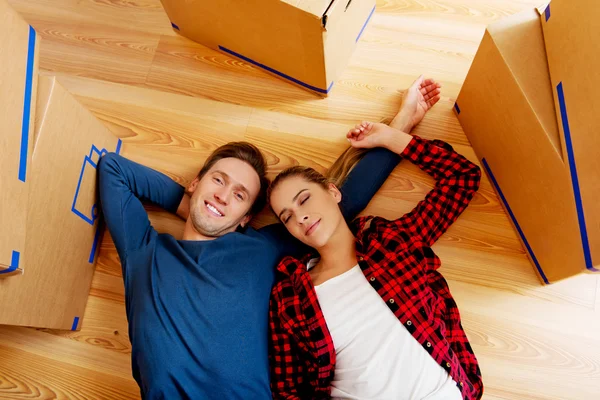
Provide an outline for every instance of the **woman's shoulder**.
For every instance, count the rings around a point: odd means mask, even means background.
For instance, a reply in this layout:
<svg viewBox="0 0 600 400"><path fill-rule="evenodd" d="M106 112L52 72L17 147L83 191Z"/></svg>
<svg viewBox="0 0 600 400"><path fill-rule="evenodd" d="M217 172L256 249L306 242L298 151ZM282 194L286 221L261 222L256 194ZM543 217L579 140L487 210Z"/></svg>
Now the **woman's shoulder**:
<svg viewBox="0 0 600 400"><path fill-rule="evenodd" d="M286 256L277 264L277 269L279 273L278 275L286 276L290 276L299 268L301 264L301 260L295 257L291 256Z"/></svg>
<svg viewBox="0 0 600 400"><path fill-rule="evenodd" d="M357 236L366 233L372 232L383 226L388 224L391 222L384 218L376 216L364 216L356 218L352 223L351 228L352 232Z"/></svg>

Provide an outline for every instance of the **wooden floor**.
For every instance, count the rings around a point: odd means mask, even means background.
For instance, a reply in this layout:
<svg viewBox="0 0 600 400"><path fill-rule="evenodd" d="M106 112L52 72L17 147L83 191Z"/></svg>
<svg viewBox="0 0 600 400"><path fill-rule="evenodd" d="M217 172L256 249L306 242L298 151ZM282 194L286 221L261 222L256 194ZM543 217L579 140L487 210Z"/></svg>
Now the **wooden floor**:
<svg viewBox="0 0 600 400"><path fill-rule="evenodd" d="M124 155L164 172L183 184L196 174L205 157L217 146L233 140L249 140L266 152L272 174L292 164L308 164L324 171L347 146L343 136L349 126L360 120L388 121L398 109L401 93L421 72L443 83L443 99L415 131L423 137L444 139L473 161L477 160L451 108L458 94L486 25L499 18L539 4L539 0L378 0L378 7L346 70L327 99L322 99L269 75L252 66L196 44L175 34L158 0L13 0L9 1L42 36L40 68L65 77L62 82L124 142ZM585 275L547 287L541 286L486 176L470 208L434 247L462 314L463 324L482 366L486 399L600 399L600 278ZM0 399L139 399L138 389L130 374L130 353L119 260L109 235L105 235L81 332L67 332L0 326ZM393 218L409 210L432 186L432 179L405 162L393 174L365 212ZM180 220L153 208L150 217L157 228L180 237L182 228ZM255 223L263 224L274 219L265 212Z"/></svg>

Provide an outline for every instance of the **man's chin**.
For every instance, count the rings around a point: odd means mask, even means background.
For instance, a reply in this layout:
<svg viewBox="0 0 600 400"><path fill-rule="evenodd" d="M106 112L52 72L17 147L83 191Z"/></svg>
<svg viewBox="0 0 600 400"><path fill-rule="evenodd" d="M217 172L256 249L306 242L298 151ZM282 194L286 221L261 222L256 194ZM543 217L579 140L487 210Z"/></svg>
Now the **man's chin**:
<svg viewBox="0 0 600 400"><path fill-rule="evenodd" d="M224 235L227 233L235 231L235 227L230 225L222 225L218 226L214 224L210 224L203 221L198 223L192 221L192 224L195 230L200 234L204 236L211 237L219 237Z"/></svg>

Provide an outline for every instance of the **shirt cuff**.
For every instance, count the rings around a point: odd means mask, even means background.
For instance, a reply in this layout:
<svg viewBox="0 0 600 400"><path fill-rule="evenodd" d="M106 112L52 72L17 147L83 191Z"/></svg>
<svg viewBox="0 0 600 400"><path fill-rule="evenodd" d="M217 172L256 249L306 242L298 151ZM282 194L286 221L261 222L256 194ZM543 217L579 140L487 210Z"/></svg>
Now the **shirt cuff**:
<svg viewBox="0 0 600 400"><path fill-rule="evenodd" d="M413 135L412 139L402 153L400 154L402 158L408 159L414 161L418 160L425 149L427 141L415 135Z"/></svg>

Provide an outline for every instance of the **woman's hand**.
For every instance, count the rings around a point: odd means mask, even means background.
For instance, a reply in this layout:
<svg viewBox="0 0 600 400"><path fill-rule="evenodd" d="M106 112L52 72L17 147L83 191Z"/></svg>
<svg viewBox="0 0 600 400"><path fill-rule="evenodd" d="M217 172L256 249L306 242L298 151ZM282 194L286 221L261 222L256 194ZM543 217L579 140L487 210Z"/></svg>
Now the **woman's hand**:
<svg viewBox="0 0 600 400"><path fill-rule="evenodd" d="M425 79L422 74L404 93L401 108L390 125L408 132L420 122L428 111L441 99L441 84L432 79Z"/></svg>
<svg viewBox="0 0 600 400"><path fill-rule="evenodd" d="M364 121L352 128L347 134L347 138L354 148L364 148L385 147L393 135L399 131L382 123L376 123Z"/></svg>

